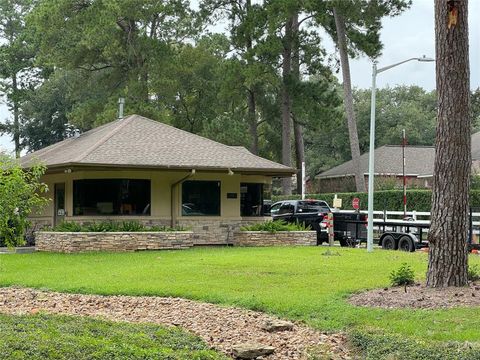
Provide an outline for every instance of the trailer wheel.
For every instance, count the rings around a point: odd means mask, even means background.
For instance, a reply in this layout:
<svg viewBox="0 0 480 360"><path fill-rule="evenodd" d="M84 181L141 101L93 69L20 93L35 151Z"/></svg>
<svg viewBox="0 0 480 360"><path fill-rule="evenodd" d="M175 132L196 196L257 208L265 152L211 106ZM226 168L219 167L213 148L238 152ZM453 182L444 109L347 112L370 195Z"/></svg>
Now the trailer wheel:
<svg viewBox="0 0 480 360"><path fill-rule="evenodd" d="M409 252L414 252L415 250L415 246L412 239L407 235L404 235L400 237L398 244L398 249L402 251Z"/></svg>
<svg viewBox="0 0 480 360"><path fill-rule="evenodd" d="M394 237L393 236L388 234L389 235L385 235L382 240L382 248L388 250L396 250L397 248L397 244Z"/></svg>

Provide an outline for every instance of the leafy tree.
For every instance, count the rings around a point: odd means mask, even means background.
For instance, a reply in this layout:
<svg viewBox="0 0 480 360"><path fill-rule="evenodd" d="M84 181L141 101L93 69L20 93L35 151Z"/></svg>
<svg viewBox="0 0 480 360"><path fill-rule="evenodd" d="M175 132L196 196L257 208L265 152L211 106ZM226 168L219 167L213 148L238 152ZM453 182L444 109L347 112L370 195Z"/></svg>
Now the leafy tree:
<svg viewBox="0 0 480 360"><path fill-rule="evenodd" d="M70 98L70 91L69 80L71 76L75 76L74 72L68 72L61 70L57 70L37 88L29 92L27 99L23 107L22 115L23 119L22 128L22 146L30 151L34 151L60 141L72 135L74 130L73 126L69 124L68 116L72 108L72 102Z"/></svg>
<svg viewBox="0 0 480 360"><path fill-rule="evenodd" d="M413 145L422 145L433 146L435 137L435 132L437 108L436 92L428 92L417 86L397 86L392 88L389 87L377 90L377 94L376 105L377 109L376 134L376 146L401 144L402 129L406 129L408 144ZM356 90L354 93L354 103L358 121L358 125L360 149L362 153L368 151L369 145L369 130L371 98L371 94L370 90Z"/></svg>
<svg viewBox="0 0 480 360"><path fill-rule="evenodd" d="M20 157L21 145L21 128L20 124L21 108L25 98L25 92L33 86L35 81L35 70L33 65L33 61L35 54L35 49L30 42L26 41L28 36L25 21L26 16L29 14L35 2L34 0L0 0L0 44L0 88L6 95L8 109L13 113L13 120L4 124L0 124L0 134L7 133L12 135L15 148L16 157Z"/></svg>
<svg viewBox="0 0 480 360"><path fill-rule="evenodd" d="M342 70L344 94L344 102L348 127L351 154L355 170L355 179L357 191L365 191L365 185L364 176L360 166L360 150L353 101L348 53L354 56L359 53L363 53L372 58L376 58L380 53L382 46L379 37L381 26L381 18L385 16L394 16L399 14L410 5L412 1L392 0L379 0L367 2L354 0L343 1L336 1L326 2L326 8L333 13L334 25L332 23L331 17L323 18L321 22L337 44L340 57L340 62Z"/></svg>
<svg viewBox="0 0 480 360"><path fill-rule="evenodd" d="M173 48L184 41L193 32L191 12L187 1L181 0L147 1L140 3L135 0L118 1L108 0L82 1L60 0L53 2L49 1L41 2L35 9L30 18L30 24L34 28L39 49L39 62L45 66L53 66L67 70L82 70L87 84L91 83L96 85L91 87L83 86L84 91L91 91L95 88L102 93L98 97L87 95L87 99L73 109L76 118L81 119L83 129L114 119L116 111L118 97L126 97L126 111L134 112L157 119L164 118L166 111L162 102L163 94L152 90L151 74L168 71ZM79 98L85 98L81 93Z"/></svg>
<svg viewBox="0 0 480 360"><path fill-rule="evenodd" d="M480 88L475 89L477 90L472 91L471 96L471 105L472 121L473 129L476 133L476 131L480 131Z"/></svg>
<svg viewBox="0 0 480 360"><path fill-rule="evenodd" d="M233 92L243 94L247 108L247 118L251 143L249 147L252 153L259 154L259 126L261 122L258 106L264 91L265 83L276 77L275 71L268 62L263 61L261 52L262 46L262 38L265 34L266 28L266 12L264 6L260 4L252 4L251 0L236 1L230 0L205 0L201 2L202 16L212 22L222 18L228 20L229 40L232 56L236 61L236 75L229 78Z"/></svg>
<svg viewBox="0 0 480 360"><path fill-rule="evenodd" d="M28 170L23 170L16 161L5 155L0 154L0 239L8 246L15 246L24 244L24 233L29 222L27 218L34 211L39 210L48 203L48 199L42 195L48 191L48 187L39 180L46 169L42 166L38 165L33 167Z"/></svg>
<svg viewBox="0 0 480 360"><path fill-rule="evenodd" d="M468 0L449 2L442 0L435 0L436 76L437 80L438 118L432 199L431 224L428 235L429 247L429 261L427 275L427 287L466 286L468 279L467 271L468 263L467 236L468 226L469 191L471 168L471 116L469 104L470 96L470 79L468 41Z"/></svg>

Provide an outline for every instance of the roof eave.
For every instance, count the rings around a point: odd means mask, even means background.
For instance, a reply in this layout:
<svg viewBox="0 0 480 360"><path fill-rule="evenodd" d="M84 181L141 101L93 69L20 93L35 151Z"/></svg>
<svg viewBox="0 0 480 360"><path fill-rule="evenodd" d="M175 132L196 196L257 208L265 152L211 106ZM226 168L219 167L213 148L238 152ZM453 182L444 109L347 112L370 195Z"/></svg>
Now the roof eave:
<svg viewBox="0 0 480 360"><path fill-rule="evenodd" d="M115 164L84 163L72 162L67 163L57 164L47 166L47 173L52 172L58 172L58 170L66 168L73 168L85 170L90 168L99 169L97 168L120 169L134 169L138 170L142 169L157 170L170 170L174 171L189 170L195 169L196 171L215 172L224 172L228 173L230 169L233 173L267 175L277 177L286 177L294 175L296 173L296 169L290 168L247 168L225 167L212 167L188 165L189 166L169 166L147 165ZM23 168L28 168L31 166L28 165Z"/></svg>

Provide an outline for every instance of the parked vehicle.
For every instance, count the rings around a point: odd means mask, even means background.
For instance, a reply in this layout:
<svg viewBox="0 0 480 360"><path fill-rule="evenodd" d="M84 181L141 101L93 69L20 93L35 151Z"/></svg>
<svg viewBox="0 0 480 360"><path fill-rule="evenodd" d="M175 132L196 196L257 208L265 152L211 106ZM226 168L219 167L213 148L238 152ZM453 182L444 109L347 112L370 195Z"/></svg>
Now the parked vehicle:
<svg viewBox="0 0 480 360"><path fill-rule="evenodd" d="M320 225L323 219L331 210L328 204L322 200L308 199L310 200L287 200L276 202L271 206L270 211L273 220L276 221L282 220L289 223L302 223L306 226L310 226L311 229L317 231L317 239L319 243L323 236L322 229Z"/></svg>
<svg viewBox="0 0 480 360"><path fill-rule="evenodd" d="M341 246L355 246L362 239L366 239L367 235L367 230L365 225L368 217L364 214L357 212L351 212L333 211L333 218L334 240L339 241ZM322 233L319 239L319 243L328 242L327 221L325 218L320 225L322 230Z"/></svg>

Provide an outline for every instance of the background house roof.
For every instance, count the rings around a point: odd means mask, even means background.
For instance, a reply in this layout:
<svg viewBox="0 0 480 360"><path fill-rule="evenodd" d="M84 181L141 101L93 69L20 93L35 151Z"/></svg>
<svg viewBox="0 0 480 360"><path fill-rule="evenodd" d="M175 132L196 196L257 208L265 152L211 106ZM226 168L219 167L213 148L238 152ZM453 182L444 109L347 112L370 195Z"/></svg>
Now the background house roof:
<svg viewBox="0 0 480 360"><path fill-rule="evenodd" d="M405 151L406 164L405 169L405 174L410 175L422 176L434 174L433 173L435 151L434 147L428 146L406 146ZM375 167L374 172L377 174L402 174L403 170L402 149L401 145L385 145L375 149ZM317 175L316 178L338 177L350 175L354 175L353 163L351 160ZM368 153L363 153L360 158L361 169L364 174L368 174Z"/></svg>
<svg viewBox="0 0 480 360"><path fill-rule="evenodd" d="M86 132L77 137L70 138L22 157L21 162L22 166L27 167L37 160L49 167L55 167L69 165L135 167L150 167L180 169L200 169L211 170L228 169L242 171L274 174L293 174L296 170L252 154L243 147L225 145L214 141L144 117L137 115L132 115L125 118L117 120Z"/></svg>

